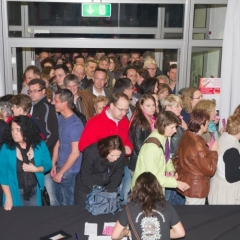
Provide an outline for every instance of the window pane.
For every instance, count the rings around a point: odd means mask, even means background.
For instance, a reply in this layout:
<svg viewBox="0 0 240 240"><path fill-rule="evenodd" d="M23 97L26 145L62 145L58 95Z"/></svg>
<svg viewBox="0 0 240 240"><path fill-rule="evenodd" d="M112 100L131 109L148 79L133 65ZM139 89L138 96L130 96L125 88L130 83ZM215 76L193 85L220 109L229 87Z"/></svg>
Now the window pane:
<svg viewBox="0 0 240 240"><path fill-rule="evenodd" d="M195 47L192 49L191 68L191 74L190 85L196 87L200 86L199 85L199 79L203 77L204 78L219 78L221 70L220 65L221 67L221 62L222 48L209 48Z"/></svg>
<svg viewBox="0 0 240 240"><path fill-rule="evenodd" d="M9 37L22 37L22 32L20 31L9 31Z"/></svg>
<svg viewBox="0 0 240 240"><path fill-rule="evenodd" d="M9 2L7 3L8 11L8 24L11 25L21 25L21 4L23 3L19 2Z"/></svg>
<svg viewBox="0 0 240 240"><path fill-rule="evenodd" d="M9 24L11 27L11 31L15 30L12 25L16 24L21 25L21 6L23 6L22 16L28 24L27 26L23 26L23 29L28 32L23 32L23 37L38 37L33 33L40 31L40 33L49 32L48 37L55 37L57 33L59 37L65 37L65 34L69 34L70 37L113 38L117 37L124 38L131 38L135 39L140 38L152 38L157 39L161 38L168 39L183 39L184 4L129 4L111 3L111 17L82 17L82 3L42 2L11 2L8 5L9 16L13 16L13 19L9 20ZM69 27L67 26L78 27L87 27L78 31L72 28L67 30L62 27ZM96 27L101 27L101 35L96 29ZM28 16L23 12L28 9ZM127 28L135 28L133 30ZM10 35L10 37L14 37L14 35ZM42 33L40 37L44 36ZM142 28L148 28L143 30Z"/></svg>
<svg viewBox="0 0 240 240"><path fill-rule="evenodd" d="M197 4L194 6L193 35L193 39L223 39L223 35L224 29L227 6L226 4L215 4L213 5L209 4L205 5L201 4Z"/></svg>

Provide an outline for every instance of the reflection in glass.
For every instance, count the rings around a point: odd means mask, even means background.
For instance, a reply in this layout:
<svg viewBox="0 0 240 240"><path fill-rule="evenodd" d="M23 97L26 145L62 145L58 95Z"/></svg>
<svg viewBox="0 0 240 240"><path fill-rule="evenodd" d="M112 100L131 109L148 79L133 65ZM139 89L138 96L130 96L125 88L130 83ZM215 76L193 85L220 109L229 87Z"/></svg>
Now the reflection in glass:
<svg viewBox="0 0 240 240"><path fill-rule="evenodd" d="M22 37L22 32L20 31L9 31L9 37Z"/></svg>
<svg viewBox="0 0 240 240"><path fill-rule="evenodd" d="M184 13L184 5L180 4L167 4L169 5L165 5L165 16L164 27L177 28L183 28L183 23L184 17L183 19Z"/></svg>
<svg viewBox="0 0 240 240"><path fill-rule="evenodd" d="M8 24L11 25L19 25L17 26L21 25L21 4L23 3L19 2L7 2L8 16Z"/></svg>
<svg viewBox="0 0 240 240"><path fill-rule="evenodd" d="M223 39L223 33L224 29L226 12L227 6L226 4L195 4L194 6L194 10L193 31L193 39Z"/></svg>
<svg viewBox="0 0 240 240"><path fill-rule="evenodd" d="M201 77L206 78L214 77L216 78L220 77L221 66L221 62L222 48L210 48L194 47L192 50L191 66L190 85L190 86L197 87L199 86L199 80Z"/></svg>

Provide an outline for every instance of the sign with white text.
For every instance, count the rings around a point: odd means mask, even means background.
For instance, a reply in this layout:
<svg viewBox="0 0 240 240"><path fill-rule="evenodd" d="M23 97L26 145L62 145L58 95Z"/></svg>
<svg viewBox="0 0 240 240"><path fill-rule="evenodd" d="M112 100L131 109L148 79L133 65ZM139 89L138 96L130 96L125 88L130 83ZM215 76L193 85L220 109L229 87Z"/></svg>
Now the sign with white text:
<svg viewBox="0 0 240 240"><path fill-rule="evenodd" d="M111 4L104 4L106 3L98 4L92 3L88 4L86 3L82 3L82 17L111 17Z"/></svg>
<svg viewBox="0 0 240 240"><path fill-rule="evenodd" d="M215 99L216 101L216 110L219 110L220 94L220 78L200 78L199 84L199 88L202 94L204 99Z"/></svg>

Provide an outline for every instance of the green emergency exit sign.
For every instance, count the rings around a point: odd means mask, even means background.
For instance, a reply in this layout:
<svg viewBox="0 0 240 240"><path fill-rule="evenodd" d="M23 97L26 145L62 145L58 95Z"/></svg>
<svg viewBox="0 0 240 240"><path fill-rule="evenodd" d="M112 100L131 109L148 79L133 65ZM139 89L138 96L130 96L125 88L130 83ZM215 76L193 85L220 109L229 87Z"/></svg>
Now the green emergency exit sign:
<svg viewBox="0 0 240 240"><path fill-rule="evenodd" d="M82 3L82 17L111 17L111 4L93 4L88 4Z"/></svg>

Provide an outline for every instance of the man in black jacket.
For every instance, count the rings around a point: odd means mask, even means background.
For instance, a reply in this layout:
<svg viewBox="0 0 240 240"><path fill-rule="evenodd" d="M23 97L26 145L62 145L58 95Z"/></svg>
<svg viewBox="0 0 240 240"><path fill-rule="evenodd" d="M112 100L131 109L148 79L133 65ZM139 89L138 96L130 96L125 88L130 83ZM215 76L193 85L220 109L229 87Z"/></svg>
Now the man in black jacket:
<svg viewBox="0 0 240 240"><path fill-rule="evenodd" d="M34 79L29 82L29 89L28 93L32 101L32 107L30 112L32 116L36 118L39 122L40 127L46 132L46 139L45 141L52 157L54 147L58 140L58 125L57 116L54 107L47 101L45 93L46 93L46 87L45 82L41 79ZM49 172L45 176L45 185L48 191L50 198L51 205L58 205L58 202L55 196L54 183L51 177Z"/></svg>

